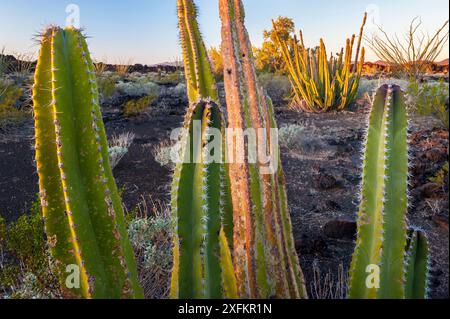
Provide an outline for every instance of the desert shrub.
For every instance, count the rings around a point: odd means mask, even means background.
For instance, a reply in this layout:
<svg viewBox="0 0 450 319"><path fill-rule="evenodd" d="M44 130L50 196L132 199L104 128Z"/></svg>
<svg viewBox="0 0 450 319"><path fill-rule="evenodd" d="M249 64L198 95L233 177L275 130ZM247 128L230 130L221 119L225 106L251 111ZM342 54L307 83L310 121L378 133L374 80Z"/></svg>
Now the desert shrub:
<svg viewBox="0 0 450 319"><path fill-rule="evenodd" d="M326 145L322 139L317 136L314 129L307 131L305 127L294 124L284 126L279 129L279 143L281 147L285 148L290 151L313 152L326 147Z"/></svg>
<svg viewBox="0 0 450 319"><path fill-rule="evenodd" d="M301 146L300 143L305 130L305 128L301 126L297 125L288 125L279 129L279 142L281 146L290 150L297 148Z"/></svg>
<svg viewBox="0 0 450 319"><path fill-rule="evenodd" d="M290 96L292 91L291 84L287 76L281 75L276 75L269 73L264 73L259 76L259 82L264 88L276 106L284 103Z"/></svg>
<svg viewBox="0 0 450 319"><path fill-rule="evenodd" d="M0 287L8 287L13 298L51 298L59 295L59 285L58 280L52 271L53 267L53 263L48 250L46 237L45 235L39 200L36 200L32 205L29 214L24 215L4 229L4 234L1 245L12 258L12 260L6 264L0 264Z"/></svg>
<svg viewBox="0 0 450 319"><path fill-rule="evenodd" d="M418 16L411 21L408 29L403 35L393 34L389 34L381 28L378 33L373 33L371 37L366 37L366 41L380 60L388 62L393 67L393 71L402 75L406 78L417 80L421 79L428 70L429 66L436 60L447 45L449 35L448 26L449 22L448 20L437 30L431 35L421 30L422 22Z"/></svg>
<svg viewBox="0 0 450 319"><path fill-rule="evenodd" d="M181 71L174 71L176 72L171 72L167 73L163 72L159 73L151 73L146 76L147 80L155 83L159 85L176 85L179 83L183 82L184 79L183 74Z"/></svg>
<svg viewBox="0 0 450 319"><path fill-rule="evenodd" d="M118 79L117 77L106 73L103 73L97 77L97 81L99 92L100 95L102 100L104 101L108 99L113 96L116 91L116 83Z"/></svg>
<svg viewBox="0 0 450 319"><path fill-rule="evenodd" d="M115 86L120 94L132 97L141 97L145 95L150 96L157 96L159 92L159 86L152 82L146 82L140 79L135 82L120 82Z"/></svg>
<svg viewBox="0 0 450 319"><path fill-rule="evenodd" d="M0 79L0 120L11 119L16 119L24 117L26 113L23 111L19 110L19 104L18 106L19 101L23 94L23 90L12 82L12 81Z"/></svg>
<svg viewBox="0 0 450 319"><path fill-rule="evenodd" d="M449 85L442 80L441 81L421 84L416 81L411 81L408 87L408 98L411 109L419 116L424 116L433 115L440 123L444 127L448 129L449 127L449 111L448 107L449 103Z"/></svg>
<svg viewBox="0 0 450 319"><path fill-rule="evenodd" d="M148 212L145 212L145 216L136 217L129 222L128 232L137 260L140 281L144 289L146 298L154 299L167 298L170 284L170 277L172 265L172 260L171 249L172 245L171 234L171 219L167 207L156 209L153 207L151 216L148 216ZM144 206L147 208L147 202Z"/></svg>
<svg viewBox="0 0 450 319"><path fill-rule="evenodd" d="M134 140L135 136L133 133L125 133L118 136L114 135L109 142L109 149L108 149L111 168L114 169L128 152L129 148L132 144Z"/></svg>
<svg viewBox="0 0 450 319"><path fill-rule="evenodd" d="M172 160L172 150L173 148L171 144L167 142L163 142L154 147L154 148L152 152L154 157L155 161L163 167L172 168L174 168L174 164Z"/></svg>
<svg viewBox="0 0 450 319"><path fill-rule="evenodd" d="M124 113L125 117L132 117L141 115L146 113L149 107L154 100L155 102L156 96L152 95L153 96L145 96L138 99L134 99L127 102L124 106Z"/></svg>
<svg viewBox="0 0 450 319"><path fill-rule="evenodd" d="M437 172L435 176L429 179L430 182L439 184L440 185L444 185L446 176L450 175L449 174L449 164L450 163L446 162L441 169Z"/></svg>

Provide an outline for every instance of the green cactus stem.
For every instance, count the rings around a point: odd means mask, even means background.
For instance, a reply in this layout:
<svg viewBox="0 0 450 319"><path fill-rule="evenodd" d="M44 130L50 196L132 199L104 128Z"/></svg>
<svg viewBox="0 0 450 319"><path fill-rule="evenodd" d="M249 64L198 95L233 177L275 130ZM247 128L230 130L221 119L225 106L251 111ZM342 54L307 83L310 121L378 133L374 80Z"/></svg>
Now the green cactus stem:
<svg viewBox="0 0 450 319"><path fill-rule="evenodd" d="M197 22L197 10L192 0L177 0L180 35L182 45L186 79L190 104L184 123L184 133L181 138L181 162L177 164L174 175L172 190L172 212L174 223L174 247L173 251L174 265L172 275L171 298L237 298L236 283L231 257L230 236L233 228L231 199L229 186L228 165L224 163L225 147L225 128L223 115L219 105L216 85Z"/></svg>
<svg viewBox="0 0 450 319"><path fill-rule="evenodd" d="M270 106L271 102L266 97L257 81L251 44L244 23L244 9L241 0L219 0L219 9L222 22L222 50L225 72L224 77L228 114L228 128L242 132L253 130L256 134L256 141L266 140L265 147L259 145L256 156L260 161L251 164L246 158L243 164L233 160L230 165L230 176L234 214L234 233L233 256L239 296L243 298L307 298L306 289L294 245L291 222L287 202L284 178L279 157L275 155L274 149L278 151L278 145L271 135L272 129L276 129L275 120ZM269 153L279 167L277 172L267 173L267 168L260 164ZM242 143L233 143L227 151L231 160L237 154L243 154L243 150L237 147Z"/></svg>
<svg viewBox="0 0 450 319"><path fill-rule="evenodd" d="M421 231L415 230L409 244L406 269L406 299L424 299L428 298L429 256L429 244L426 235Z"/></svg>
<svg viewBox="0 0 450 319"><path fill-rule="evenodd" d="M41 203L49 245L58 269L63 293L69 297L78 298L139 298L144 296L137 279L137 271L132 248L127 235L122 205L109 163L107 141L98 100L98 92L93 66L85 39L79 30L69 27L65 29L50 26L42 36L40 54L36 71L33 92L36 138L36 158L40 189ZM72 265L80 271L80 288L68 287L67 282L69 274L65 271Z"/></svg>
<svg viewBox="0 0 450 319"><path fill-rule="evenodd" d="M178 164L174 176L172 195L172 208L175 231L174 268L172 278L172 298L192 298L196 299L209 298L215 299L222 298L235 298L233 286L233 269L230 262L231 256L225 234L222 228L222 217L226 208L225 185L226 172L222 163L210 160L211 150L210 146L215 144L214 152L219 152L221 159L223 155L223 142L214 143L214 128L216 133L223 134L223 120L219 106L210 100L201 100L189 108L185 121L185 133L182 138L181 145L181 158L183 162Z"/></svg>
<svg viewBox="0 0 450 319"><path fill-rule="evenodd" d="M408 156L407 133L408 125L406 107L404 97L399 86L384 85L377 92L371 113L366 142L360 207L358 215L358 236L350 272L350 280L349 297L359 299L402 299L405 295L404 283L405 279L405 250L407 238L407 221L406 217L407 209ZM368 271L369 266L379 267L379 287L367 285Z"/></svg>

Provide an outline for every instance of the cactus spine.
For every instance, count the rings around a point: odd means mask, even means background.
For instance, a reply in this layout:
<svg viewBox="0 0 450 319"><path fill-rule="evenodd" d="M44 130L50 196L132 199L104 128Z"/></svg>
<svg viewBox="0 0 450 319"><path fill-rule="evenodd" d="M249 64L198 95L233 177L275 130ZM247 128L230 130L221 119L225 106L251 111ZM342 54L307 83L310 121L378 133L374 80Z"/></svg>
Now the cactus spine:
<svg viewBox="0 0 450 319"><path fill-rule="evenodd" d="M271 297L288 298L306 298L306 291L293 240L292 229L287 203L283 172L281 166L275 174L264 174L262 165L245 160L244 164L236 162L230 164L230 175L234 216L234 238L233 253L235 272L237 278L239 298L267 298ZM279 153L273 151L277 146L270 133L270 129L276 127L270 100L266 98L257 82L251 45L244 24L244 9L241 0L219 0L219 9L222 22L222 49L225 72L224 76L229 124L229 128L244 132L248 129L253 129L257 135L257 142L265 139L270 147L259 147L257 157L261 160L267 154L274 156L276 163L280 165ZM235 144L227 150L230 158L243 151Z"/></svg>
<svg viewBox="0 0 450 319"><path fill-rule="evenodd" d="M429 247L428 240L423 232L417 230L413 232L409 245L406 270L406 285L405 289L406 299L426 299L428 296L428 287L429 265Z"/></svg>
<svg viewBox="0 0 450 319"><path fill-rule="evenodd" d="M61 285L64 295L76 298L143 298L142 290L137 280L137 272L132 248L127 235L121 201L109 164L107 141L98 100L98 91L92 64L85 39L79 30L70 27L65 29L50 27L43 34L33 90L36 137L36 159L40 187L41 203L49 245L56 262L61 281ZM68 266L75 266L80 272L80 289L67 287L69 279Z"/></svg>
<svg viewBox="0 0 450 319"><path fill-rule="evenodd" d="M196 20L196 9L192 0L178 0L178 11L180 35L183 49L183 54L190 105L184 123L184 133L181 139L181 161L175 169L172 191L172 211L174 222L174 266L172 274L171 298L237 298L236 285L229 246L226 233L233 230L230 221L232 214L227 169L224 160L225 144L223 139L225 127L221 109L218 103L217 89ZM211 147L214 143L214 155L211 154Z"/></svg>
<svg viewBox="0 0 450 319"><path fill-rule="evenodd" d="M278 44L280 48L287 68L294 93L293 105L307 112L320 113L332 110L338 111L342 111L355 100L364 64L365 54L364 48L361 49L361 43L365 24L367 17L366 13L360 31L356 51L355 60L352 65L352 58L355 41L355 34L351 39L347 39L346 46L337 56L328 57L324 42L321 38L319 47L312 49L307 49L304 44L303 39L303 35L300 31L300 42L295 38L288 40L283 40L279 38L275 23L273 23Z"/></svg>
<svg viewBox="0 0 450 319"><path fill-rule="evenodd" d="M406 217L408 201L407 194L408 172L408 156L407 133L408 126L405 102L402 91L398 86L384 85L377 92L372 109L365 148L365 152L361 200L358 216L358 238L350 272L350 282L349 297L361 299L375 298L388 299L401 299L405 297L405 249L407 241L407 222ZM367 285L368 269L369 265L379 267L380 272L379 287Z"/></svg>

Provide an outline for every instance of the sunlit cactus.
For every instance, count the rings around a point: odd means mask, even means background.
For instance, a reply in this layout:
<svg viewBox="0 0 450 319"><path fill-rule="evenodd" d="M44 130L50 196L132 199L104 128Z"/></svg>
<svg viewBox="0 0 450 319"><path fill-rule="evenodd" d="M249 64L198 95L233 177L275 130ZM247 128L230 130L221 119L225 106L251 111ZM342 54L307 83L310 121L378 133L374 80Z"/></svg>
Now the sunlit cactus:
<svg viewBox="0 0 450 319"><path fill-rule="evenodd" d="M219 9L222 22L222 52L225 72L224 77L228 114L228 128L243 132L252 128L257 136L257 141L267 141L263 147L260 143L256 156L259 161L252 163L247 159L242 163L235 161L230 164L230 175L234 217L234 234L233 257L239 297L244 298L307 298L304 281L294 244L291 222L287 202L284 178L276 140L272 136L271 132L276 126L270 99L267 99L257 81L252 48L244 23L244 8L241 0L219 0ZM257 163L270 154L274 160L275 171L268 174L266 166ZM234 158L235 154L244 152L237 142L227 149L230 158Z"/></svg>
<svg viewBox="0 0 450 319"><path fill-rule="evenodd" d="M352 61L355 42L356 38L354 34L351 39L347 39L345 48L336 56L328 56L324 41L321 39L320 44L317 48L311 49L306 48L303 39L303 35L300 31L300 41L296 38L283 40L278 35L278 31L275 23L273 23L277 44L280 48L287 69L294 93L293 105L307 112L320 113L330 111L341 111L355 101L364 64L365 54L364 48L361 49L361 43L363 36L364 27L367 19L366 13L361 27L356 49L355 60Z"/></svg>
<svg viewBox="0 0 450 319"><path fill-rule="evenodd" d="M173 267L171 287L171 297L184 299L201 298L237 298L236 281L234 274L229 240L232 233L232 213L227 166L224 162L225 149L224 134L225 127L222 112L218 102L216 85L196 20L196 9L192 0L178 0L178 9L179 25L190 105L184 123L184 130L181 140L180 160L175 170L172 189L172 212L174 224L174 232Z"/></svg>
<svg viewBox="0 0 450 319"><path fill-rule="evenodd" d="M406 277L405 273L407 237L408 181L408 154L407 133L408 127L407 110L404 97L399 86L385 85L378 90L373 104L365 147L365 151L361 200L358 216L358 236L350 272L350 278L349 297L359 299L405 299L405 287ZM411 255L415 255L419 249L422 256L423 243L418 249L413 239Z"/></svg>
<svg viewBox="0 0 450 319"><path fill-rule="evenodd" d="M139 298L144 296L137 279L137 271L132 248L127 235L122 204L109 163L107 141L98 100L98 92L93 66L85 39L80 31L71 27L64 29L57 27L49 27L42 36L40 53L37 66L33 91L36 139L36 160L39 179L41 203L50 250L55 260L61 282L61 290L65 296L75 298Z"/></svg>
<svg viewBox="0 0 450 319"><path fill-rule="evenodd" d="M406 280L405 295L406 299L424 299L428 298L429 271L430 267L429 264L430 260L429 253L429 244L426 235L421 230L414 230L409 244L408 251L406 269Z"/></svg>

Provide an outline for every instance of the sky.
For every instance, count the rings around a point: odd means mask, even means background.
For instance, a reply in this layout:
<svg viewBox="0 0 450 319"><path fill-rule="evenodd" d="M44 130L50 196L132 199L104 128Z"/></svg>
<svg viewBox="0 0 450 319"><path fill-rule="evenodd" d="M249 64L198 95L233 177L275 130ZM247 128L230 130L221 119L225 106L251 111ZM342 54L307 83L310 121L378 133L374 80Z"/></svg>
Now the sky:
<svg viewBox="0 0 450 319"><path fill-rule="evenodd" d="M65 11L68 5L75 4L79 7L80 24L89 36L90 49L95 59L115 63L131 60L135 63L152 64L163 62L173 62L181 58L180 48L177 29L176 0L4 0L0 0L0 50L4 47L7 53L36 54L39 46L32 37L49 24L65 25L68 16L73 16ZM346 38L358 33L364 11L369 11L369 24L365 31L367 35L376 30L375 24L380 25L389 33L403 34L413 18L420 16L423 23L423 31L431 33L438 29L449 17L449 0L265 0L243 0L247 18L246 23L253 45L258 46L263 42L263 30L271 28L271 20L281 15L293 18L297 29L303 29L306 45L315 47L323 37L329 52L337 52L345 43ZM207 47L220 45L220 23L217 0L195 0L200 12L199 21ZM374 61L378 58L370 51L366 60ZM448 58L448 47L438 59Z"/></svg>

